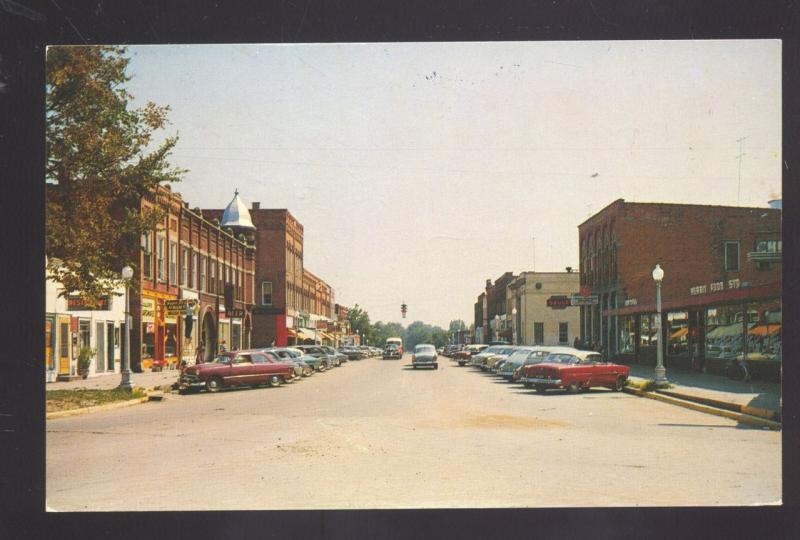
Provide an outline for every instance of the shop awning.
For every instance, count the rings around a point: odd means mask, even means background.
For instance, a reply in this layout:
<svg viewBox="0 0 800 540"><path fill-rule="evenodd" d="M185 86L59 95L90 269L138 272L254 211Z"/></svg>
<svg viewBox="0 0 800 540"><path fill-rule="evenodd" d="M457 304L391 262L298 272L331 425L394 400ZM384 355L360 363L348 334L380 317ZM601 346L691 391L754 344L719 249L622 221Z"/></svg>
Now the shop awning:
<svg viewBox="0 0 800 540"><path fill-rule="evenodd" d="M688 328L681 328L675 332L671 335L671 339L676 339L685 336L688 332Z"/></svg>
<svg viewBox="0 0 800 540"><path fill-rule="evenodd" d="M749 335L758 336L762 336L775 333L781 330L781 324L771 324L769 325L763 325L757 326L753 328L749 331Z"/></svg>
<svg viewBox="0 0 800 540"><path fill-rule="evenodd" d="M305 340L308 339L314 340L314 332L311 330L301 328L297 330L297 338Z"/></svg>
<svg viewBox="0 0 800 540"><path fill-rule="evenodd" d="M294 329L290 328L287 328L287 335L290 337L296 337L296 333Z"/></svg>
<svg viewBox="0 0 800 540"><path fill-rule="evenodd" d="M321 336L325 339L332 340L330 341L334 340L334 336L332 334L325 332L320 332Z"/></svg>

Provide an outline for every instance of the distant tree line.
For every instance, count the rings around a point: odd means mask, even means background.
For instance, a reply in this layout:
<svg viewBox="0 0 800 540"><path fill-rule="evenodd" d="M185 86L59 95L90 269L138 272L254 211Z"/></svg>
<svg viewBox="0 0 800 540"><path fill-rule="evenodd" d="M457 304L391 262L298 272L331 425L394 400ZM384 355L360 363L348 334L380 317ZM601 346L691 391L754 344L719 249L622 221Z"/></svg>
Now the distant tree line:
<svg viewBox="0 0 800 540"><path fill-rule="evenodd" d="M419 343L429 343L439 347L449 343L451 333L466 329L466 324L461 320L454 320L450 322L448 330L437 326L427 324L421 321L415 321L404 328L400 323L392 322L385 323L380 321L371 324L368 312L356 305L348 311L348 318L353 332L365 336L370 345L381 347L385 346L386 340L391 337L402 337L405 350L412 350Z"/></svg>

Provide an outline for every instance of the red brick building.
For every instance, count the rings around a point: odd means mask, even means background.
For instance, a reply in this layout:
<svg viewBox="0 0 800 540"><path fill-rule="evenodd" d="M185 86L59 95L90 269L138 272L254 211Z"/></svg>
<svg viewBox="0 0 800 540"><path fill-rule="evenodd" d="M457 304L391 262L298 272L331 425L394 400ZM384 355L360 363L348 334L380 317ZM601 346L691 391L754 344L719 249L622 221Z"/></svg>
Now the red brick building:
<svg viewBox="0 0 800 540"><path fill-rule="evenodd" d="M220 347L233 350L249 347L252 324L250 312L253 303L254 273L254 247L251 234L247 237L249 227L222 227L219 222L204 218L200 209L190 210L179 194L163 186L141 200L141 211L147 213L158 207L166 212L162 222L142 236L138 269L131 304L133 323L131 330L131 367L137 371L162 364L177 364L180 359L195 361L197 345L203 344L204 356L208 360ZM229 206L242 204L237 193ZM227 311L225 298L226 288L229 296Z"/></svg>
<svg viewBox="0 0 800 540"><path fill-rule="evenodd" d="M255 264L255 304L252 311L253 321L252 343L253 347L282 346L300 343L333 343L334 339L329 323L333 323L333 295L331 286L304 268L303 238L304 226L286 209L262 209L259 202L254 202L248 213L255 228L254 238L256 259ZM213 217L221 216L222 210L203 210L205 215Z"/></svg>
<svg viewBox="0 0 800 540"><path fill-rule="evenodd" d="M630 203L619 199L579 225L582 290L598 296L598 305L581 307L581 335L585 342L601 342L604 351L617 359L654 364L658 339L655 298L657 289L651 273L657 263L666 272L662 285L662 320L666 366L704 367L721 372L731 359L747 357L751 364L773 371L781 362L781 288L782 272L781 209L652 203Z"/></svg>

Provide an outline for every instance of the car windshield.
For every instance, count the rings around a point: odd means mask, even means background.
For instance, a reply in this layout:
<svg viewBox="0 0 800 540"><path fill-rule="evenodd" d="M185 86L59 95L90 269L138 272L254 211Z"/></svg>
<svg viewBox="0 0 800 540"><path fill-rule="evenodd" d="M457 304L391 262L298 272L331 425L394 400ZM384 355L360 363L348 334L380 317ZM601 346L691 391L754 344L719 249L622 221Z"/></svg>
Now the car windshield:
<svg viewBox="0 0 800 540"><path fill-rule="evenodd" d="M575 364L579 362L578 358L570 354L558 353L547 355L547 357L544 360L545 362L550 363L571 364Z"/></svg>
<svg viewBox="0 0 800 540"><path fill-rule="evenodd" d="M525 360L529 356L531 351L527 350L519 350L514 352L509 356L508 360L514 362L521 362Z"/></svg>
<svg viewBox="0 0 800 540"><path fill-rule="evenodd" d="M435 353L435 348L431 345L418 345L415 349L415 353L418 354L431 354Z"/></svg>
<svg viewBox="0 0 800 540"><path fill-rule="evenodd" d="M524 362L525 365L540 363L544 361L544 359L548 357L548 353L543 351L533 351Z"/></svg>

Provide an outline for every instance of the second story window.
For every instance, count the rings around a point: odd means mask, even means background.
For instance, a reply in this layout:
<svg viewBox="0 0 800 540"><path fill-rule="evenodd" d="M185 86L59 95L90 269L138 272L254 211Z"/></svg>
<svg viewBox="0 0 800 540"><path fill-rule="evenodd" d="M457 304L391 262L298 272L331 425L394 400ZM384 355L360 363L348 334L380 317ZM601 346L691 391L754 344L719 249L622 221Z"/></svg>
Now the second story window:
<svg viewBox="0 0 800 540"><path fill-rule="evenodd" d="M738 241L726 241L724 245L725 266L725 270L737 272L740 270L740 245Z"/></svg>
<svg viewBox="0 0 800 540"><path fill-rule="evenodd" d="M152 254L151 233L148 231L144 233L143 232L141 241L143 254L143 259L142 268L144 277L148 278L152 278Z"/></svg>
<svg viewBox="0 0 800 540"><path fill-rule="evenodd" d="M181 281L180 282L181 286L187 286L187 281L189 261L189 254L188 250L184 249L183 248L182 253Z"/></svg>
<svg viewBox="0 0 800 540"><path fill-rule="evenodd" d="M170 285L176 285L177 275L177 244L171 241L170 246L170 258L169 277L169 281Z"/></svg>
<svg viewBox="0 0 800 540"><path fill-rule="evenodd" d="M197 270L198 266L197 253L192 253L192 259L191 278L189 287L193 289L196 288L197 280Z"/></svg>
<svg viewBox="0 0 800 540"><path fill-rule="evenodd" d="M157 237L157 277L158 281L165 281L166 278L165 273L165 239L162 237Z"/></svg>
<svg viewBox="0 0 800 540"><path fill-rule="evenodd" d="M206 257L201 255L200 260L199 281L198 290L202 291L206 291Z"/></svg>
<svg viewBox="0 0 800 540"><path fill-rule="evenodd" d="M209 292L215 293L216 287L216 262L210 259L209 270L210 277L209 284Z"/></svg>

